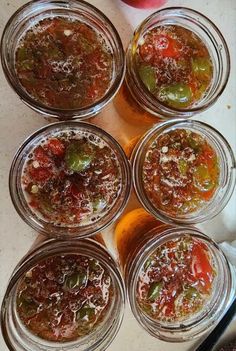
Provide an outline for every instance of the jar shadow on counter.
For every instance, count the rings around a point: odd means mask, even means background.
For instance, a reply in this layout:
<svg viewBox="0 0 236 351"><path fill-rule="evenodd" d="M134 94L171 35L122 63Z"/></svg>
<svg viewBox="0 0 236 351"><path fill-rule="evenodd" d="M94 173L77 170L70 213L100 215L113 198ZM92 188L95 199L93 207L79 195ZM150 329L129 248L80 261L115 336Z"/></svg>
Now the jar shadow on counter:
<svg viewBox="0 0 236 351"><path fill-rule="evenodd" d="M137 124L141 127L145 126L150 128L152 125L161 121L161 119L153 115L146 111L135 101L130 92L125 81L123 83L113 102L116 110L119 116L125 121L131 124L137 125Z"/></svg>

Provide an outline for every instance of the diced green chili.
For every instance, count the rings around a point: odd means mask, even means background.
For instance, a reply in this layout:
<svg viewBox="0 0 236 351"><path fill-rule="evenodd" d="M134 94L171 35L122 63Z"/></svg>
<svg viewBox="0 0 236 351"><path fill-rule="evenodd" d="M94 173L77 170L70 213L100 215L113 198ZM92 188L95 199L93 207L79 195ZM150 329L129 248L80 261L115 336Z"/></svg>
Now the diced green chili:
<svg viewBox="0 0 236 351"><path fill-rule="evenodd" d="M144 264L144 268L145 272L150 266L152 261L152 259L153 258L149 257Z"/></svg>
<svg viewBox="0 0 236 351"><path fill-rule="evenodd" d="M96 212L98 212L102 210L106 207L107 204L105 199L101 198L97 198L97 199L93 201L92 206L93 206L93 210Z"/></svg>
<svg viewBox="0 0 236 351"><path fill-rule="evenodd" d="M186 161L182 159L180 159L178 165L179 170L182 175L186 175L188 169L188 165L187 161Z"/></svg>
<svg viewBox="0 0 236 351"><path fill-rule="evenodd" d="M143 65L139 67L139 74L141 79L150 92L154 92L156 88L156 83L155 70L150 66Z"/></svg>
<svg viewBox="0 0 236 351"><path fill-rule="evenodd" d="M88 320L92 318L95 314L95 310L96 309L92 308L85 306L86 307L82 307L77 313L77 320L81 320L85 318L86 316L88 319Z"/></svg>
<svg viewBox="0 0 236 351"><path fill-rule="evenodd" d="M84 170L89 166L93 159L93 155L92 154L88 154L85 150L75 143L73 143L68 146L65 156L65 161L67 166L71 171L80 172Z"/></svg>
<svg viewBox="0 0 236 351"><path fill-rule="evenodd" d="M38 306L36 302L32 300L32 298L22 295L17 299L17 305L22 309L24 314L28 317L30 317L37 313Z"/></svg>
<svg viewBox="0 0 236 351"><path fill-rule="evenodd" d="M194 175L193 174L194 182L195 186L201 190L206 191L212 190L214 188L215 184L212 180L208 169L206 165L200 165L196 167Z"/></svg>
<svg viewBox="0 0 236 351"><path fill-rule="evenodd" d="M207 58L202 57L198 57L193 59L192 60L192 67L194 74L201 77L201 78L206 75L208 76L211 75L212 68L210 60Z"/></svg>
<svg viewBox="0 0 236 351"><path fill-rule="evenodd" d="M20 47L17 51L17 57L19 61L23 61L27 59L28 58L27 53L27 49L23 47Z"/></svg>
<svg viewBox="0 0 236 351"><path fill-rule="evenodd" d="M199 146L199 144L194 138L190 137L188 138L188 142L190 146L193 150L197 152L198 151L199 151L200 144Z"/></svg>
<svg viewBox="0 0 236 351"><path fill-rule="evenodd" d="M178 108L184 107L188 105L191 100L192 96L192 92L189 86L183 83L179 83L167 86L162 86L159 92L160 101L161 100L165 101L168 105Z"/></svg>
<svg viewBox="0 0 236 351"><path fill-rule="evenodd" d="M158 298L160 294L163 284L160 282L154 282L156 283L152 283L149 289L148 294L148 299L150 300L154 300Z"/></svg>
<svg viewBox="0 0 236 351"><path fill-rule="evenodd" d="M87 279L87 275L84 273L78 272L76 272L71 275L66 277L65 283L64 284L65 288L72 289L80 287L85 284Z"/></svg>
<svg viewBox="0 0 236 351"><path fill-rule="evenodd" d="M44 212L53 213L54 210L52 205L50 201L48 201L50 200L44 197L43 197L41 198L40 199L40 206L41 208Z"/></svg>
<svg viewBox="0 0 236 351"><path fill-rule="evenodd" d="M200 298L201 296L199 292L196 288L193 287L189 287L184 293L184 297L188 300L190 301L193 300Z"/></svg>

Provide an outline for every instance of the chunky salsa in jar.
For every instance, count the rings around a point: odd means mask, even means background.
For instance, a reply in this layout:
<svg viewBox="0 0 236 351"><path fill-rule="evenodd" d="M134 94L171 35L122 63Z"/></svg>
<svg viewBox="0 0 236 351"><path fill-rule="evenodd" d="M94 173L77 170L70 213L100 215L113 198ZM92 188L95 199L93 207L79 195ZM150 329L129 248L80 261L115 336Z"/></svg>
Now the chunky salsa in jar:
<svg viewBox="0 0 236 351"><path fill-rule="evenodd" d="M55 17L53 18L47 18L40 21L28 30L20 40L16 51L15 62L16 72L22 86L32 98L44 105L54 108L65 109L78 109L91 105L103 97L109 88L112 78L113 57L103 37L87 24L80 21L61 17Z"/></svg>
<svg viewBox="0 0 236 351"><path fill-rule="evenodd" d="M178 322L192 317L203 309L210 299L214 286L214 282L216 275L213 259L206 244L200 240L187 235L171 240L170 240L158 247L145 262L139 275L137 286L137 300L142 311L154 319L163 322Z"/></svg>
<svg viewBox="0 0 236 351"><path fill-rule="evenodd" d="M24 166L21 180L25 198L30 208L35 215L44 220L58 226L69 227L73 227L87 225L94 223L106 215L116 202L119 196L121 188L121 170L119 162L116 155L107 143L99 137L86 131L72 131L59 132L44 139L34 147L33 151L28 156L28 158Z"/></svg>
<svg viewBox="0 0 236 351"><path fill-rule="evenodd" d="M146 155L142 167L143 187L148 198L154 207L172 216L182 216L199 210L212 199L217 189L219 182L219 163L216 151L202 135L187 129L174 129L166 132L158 136L147 149Z"/></svg>
<svg viewBox="0 0 236 351"><path fill-rule="evenodd" d="M16 299L17 309L20 319L31 332L39 337L50 341L59 342L71 341L84 336L91 332L101 323L109 309L113 293L113 289L112 280L107 270L95 259L85 256L74 254L67 254L50 257L41 261L25 274L18 286Z"/></svg>
<svg viewBox="0 0 236 351"><path fill-rule="evenodd" d="M162 103L173 108L184 109L192 107L202 99L210 87L213 75L213 64L208 49L202 40L195 34L191 31L181 26L173 25L165 25L156 27L146 32L140 41L135 54L135 59L139 76L149 91Z"/></svg>

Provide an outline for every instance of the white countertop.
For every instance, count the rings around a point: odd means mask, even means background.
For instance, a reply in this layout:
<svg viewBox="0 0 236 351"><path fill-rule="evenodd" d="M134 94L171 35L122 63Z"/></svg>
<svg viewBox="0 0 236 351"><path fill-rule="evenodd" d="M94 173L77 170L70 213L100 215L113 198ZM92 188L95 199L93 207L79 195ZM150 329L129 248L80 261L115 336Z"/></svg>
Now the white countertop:
<svg viewBox="0 0 236 351"><path fill-rule="evenodd" d="M14 153L26 137L40 127L48 123L45 119L32 111L19 100L7 83L0 67L0 211L0 301L1 301L10 275L14 267L19 260L28 250L38 235L22 221L17 214L11 202L8 189L8 174ZM229 46L232 64L230 79L225 91L215 105L207 111L194 118L208 123L217 128L227 138L236 154L236 24L236 0L168 0L168 6L186 6L202 12L212 20L221 30ZM174 346L175 351L182 351L193 350L192 343L171 344L160 341L148 335L138 324L127 307L123 324L115 340L107 351L158 351L171 351ZM139 23L153 11L133 9L117 0L90 0L89 2L96 6L108 16L118 30L125 48L134 29ZM143 133L149 126L140 127L138 122L124 120L122 111L117 108L117 104L110 103L101 114L92 119L92 122L101 126L113 135L123 145L132 137ZM219 241L236 239L236 191L228 204L221 214L200 226L203 231ZM27 2L23 0L0 0L0 36L6 22L16 9ZM236 320L229 327L222 340L236 335ZM0 335L0 351L8 351L1 336ZM112 230L106 230L106 236L112 236ZM135 203L133 197L129 207L133 207Z"/></svg>

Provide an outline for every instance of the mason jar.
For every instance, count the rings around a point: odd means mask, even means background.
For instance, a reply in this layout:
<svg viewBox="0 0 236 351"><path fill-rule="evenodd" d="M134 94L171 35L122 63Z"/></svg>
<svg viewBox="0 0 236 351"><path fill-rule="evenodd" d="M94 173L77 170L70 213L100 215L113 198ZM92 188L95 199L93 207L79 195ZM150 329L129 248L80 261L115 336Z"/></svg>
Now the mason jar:
<svg viewBox="0 0 236 351"><path fill-rule="evenodd" d="M1 326L4 339L9 349L13 351L20 350L43 350L47 351L52 350L105 350L110 344L118 332L122 321L125 303L125 290L123 281L118 266L114 259L109 253L103 244L94 239L75 239L68 241L49 239L39 244L23 257L14 270L8 284L2 305L1 314ZM19 290L23 280L32 277L32 273L37 266L50 260L56 257L61 257L65 259L68 254L70 258L73 255L83 257L84 261L91 259L96 261L109 276L111 286L110 299L101 318L90 328L88 333L85 333L72 340L50 340L37 334L37 328L41 328L40 322L35 323L33 332L28 325L25 324L19 313ZM46 263L45 273L46 281L41 287L43 299L46 304L48 298L53 301L53 295L56 296L55 291L52 295L48 292L49 286L56 282L53 276L53 266ZM63 314L65 314L71 301L68 301L68 306L64 306ZM35 285L40 277L37 275ZM75 312L75 302L73 306L73 312ZM30 287L34 290L34 284ZM44 288L46 295L43 295ZM69 267L63 267L64 270ZM66 326L66 318L64 321ZM69 335L65 334L65 338ZM42 310L38 309L39 313ZM59 300L57 302L59 307ZM58 294L60 300L60 294Z"/></svg>
<svg viewBox="0 0 236 351"><path fill-rule="evenodd" d="M180 117L184 118L188 118L207 109L214 104L223 92L227 84L230 71L230 57L228 47L224 38L220 31L213 22L204 15L192 9L181 7L168 7L160 10L152 14L141 23L135 31L127 50L127 67L126 82L133 97L139 105L152 114L163 119ZM137 51L139 46L144 42L145 35L151 30L168 25L177 26L188 30L195 34L205 44L212 62L212 79L209 87L195 103L189 106L174 106L166 104L164 100L157 99L153 93L152 94L140 77L136 60ZM172 97L177 93L171 90L170 93ZM180 91L181 99L185 98L181 95L183 91ZM150 76L150 72L146 73Z"/></svg>
<svg viewBox="0 0 236 351"><path fill-rule="evenodd" d="M210 219L220 213L227 204L233 192L235 186L236 172L236 163L234 154L226 139L216 129L205 123L193 120L183 120L175 119L157 124L151 129L139 140L134 149L131 157L133 182L135 191L138 198L143 207L155 217L166 223L189 224L199 223ZM203 151L201 156L196 155L200 155L202 146L195 145L196 140L193 140L193 146L181 144L185 142L180 135L178 142L171 144L170 140L169 149L165 146L161 148L155 144L161 140L167 138L174 133L181 133L182 130L186 133L184 138L188 138L188 135L194 135L200 137L207 150ZM194 192L187 194L187 187L194 187L201 193L202 199L195 203L193 198ZM210 180L205 189L200 187L199 182L202 185L211 178L210 174L214 169L216 179L214 181L214 189L210 187ZM207 162L213 161L215 156L217 168L205 169ZM194 164L198 158L203 157L201 167ZM153 152L153 156L151 161L147 161L151 152ZM152 178L143 179L151 172ZM157 159L154 160L154 151L159 159L159 164ZM180 195L185 199L182 203L176 200L181 200ZM201 182L198 178L198 170L201 174ZM175 155L169 155L169 152L175 152ZM145 171L144 175L144 167L146 161ZM147 187L152 187L147 191Z"/></svg>
<svg viewBox="0 0 236 351"><path fill-rule="evenodd" d="M128 247L119 245L118 250L121 257L125 257L125 261L123 261L123 268L129 303L134 316L140 325L151 335L159 339L169 342L181 342L188 341L201 336L209 332L220 320L226 312L233 300L236 288L235 281L235 269L228 261L219 247L213 240L194 227L178 227L157 223L155 228L152 222L151 227L154 228L148 231L137 232L131 240ZM174 303L175 309L186 307L186 303L182 295L186 293L187 298L196 298L198 293L195 287L199 287L190 278L183 275L179 276L177 275L179 267L186 265L187 273L195 274L204 286L203 280L209 278L209 267L206 263L206 257L211 260L213 266L214 278L210 295L200 309L194 313L187 314L184 318L175 319L171 317L164 319L160 313L157 319L153 317L147 307L156 306L155 313L166 310L171 304L171 299L176 298ZM158 293L162 294L158 302L149 300L150 306L142 305L139 300L142 295L144 290L143 286L148 283L148 279L156 279L160 267L164 267L165 259L162 258L168 254L168 248L164 247L168 244L172 256L171 263L166 261L167 268L174 277L176 286L173 286L173 282L168 282L168 276L160 276L164 279L165 278L170 289L166 297L166 291L162 292L158 292L152 289L152 293L157 299ZM200 252L197 260L196 253L191 252L187 259L193 260L190 267L187 261L181 263L175 271L174 263L177 256L178 252L171 252L171 245L175 244L179 239L187 242L193 240L207 253L205 259ZM190 288L184 292L180 293L176 287L178 280L182 284L190 284ZM160 256L156 256L156 260L159 260L160 264L159 268L153 263L154 254L158 252ZM198 300L190 302L189 306L193 309ZM164 307L161 298L166 298ZM146 270L150 271L145 275L142 273ZM167 289L163 284L161 289ZM142 277L142 284L140 284L140 277Z"/></svg>
<svg viewBox="0 0 236 351"><path fill-rule="evenodd" d="M69 122L59 122L43 127L27 138L17 151L13 160L9 176L10 195L16 210L23 220L35 230L47 236L62 237L70 237L77 236L84 237L92 235L103 229L113 222L124 209L129 198L131 187L131 174L129 161L119 143L110 135L103 130L89 123L73 121ZM64 141L62 146L60 141L63 136L69 139Z"/></svg>
<svg viewBox="0 0 236 351"><path fill-rule="evenodd" d="M118 90L123 80L125 68L125 63L124 52L121 40L117 31L114 26L106 16L97 8L85 1L77 1L61 0L55 1L49 0L31 1L24 5L15 12L6 24L2 37L1 44L1 54L3 70L6 77L10 85L24 103L37 112L43 115L63 120L70 119L81 119L88 118L100 112L112 99ZM57 106L53 103L49 105L45 103L28 92L26 90L21 83L16 70L16 52L20 41L27 31L30 30L41 21L48 19L54 19L57 18L63 18L72 21L79 21L95 31L99 39L103 42L111 56L111 64L110 81L108 87L102 96L93 99L85 105L80 107L66 106ZM52 91L46 92L47 97ZM64 69L69 69L69 65ZM59 85L58 92L61 89Z"/></svg>

